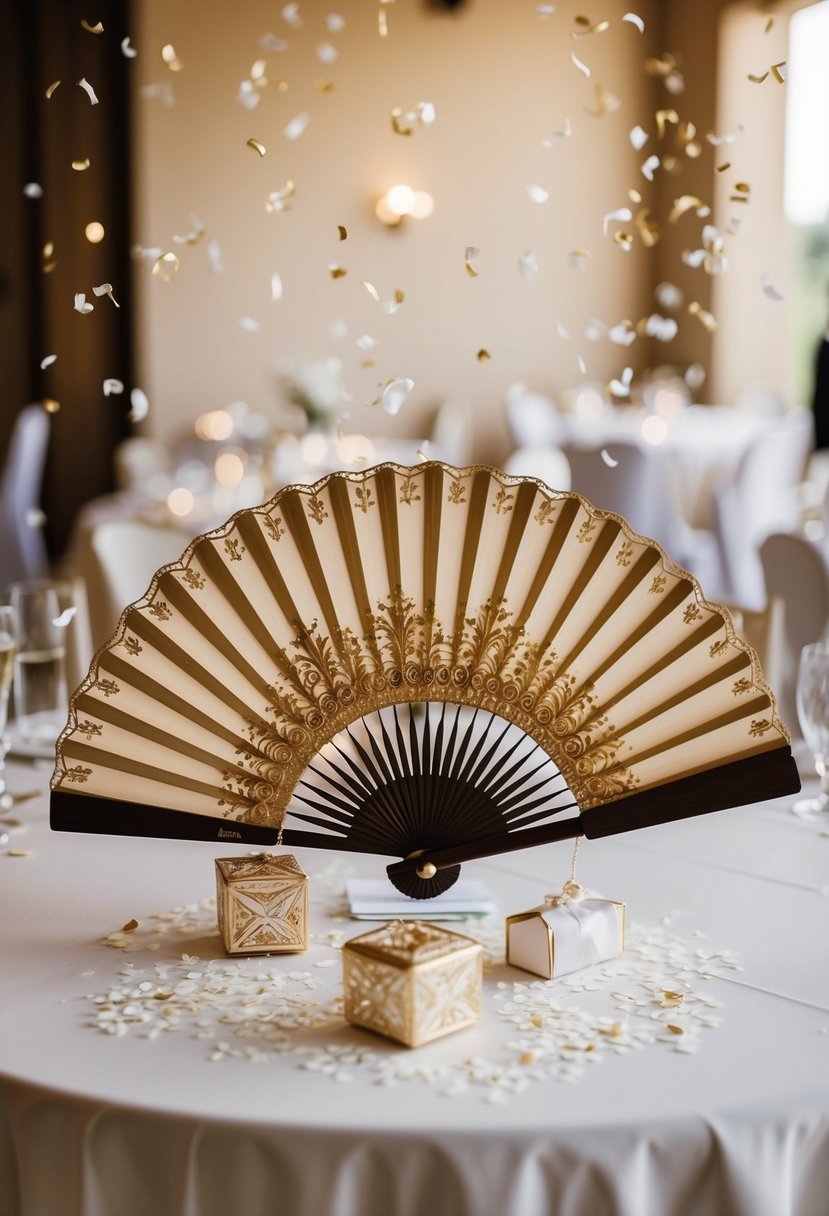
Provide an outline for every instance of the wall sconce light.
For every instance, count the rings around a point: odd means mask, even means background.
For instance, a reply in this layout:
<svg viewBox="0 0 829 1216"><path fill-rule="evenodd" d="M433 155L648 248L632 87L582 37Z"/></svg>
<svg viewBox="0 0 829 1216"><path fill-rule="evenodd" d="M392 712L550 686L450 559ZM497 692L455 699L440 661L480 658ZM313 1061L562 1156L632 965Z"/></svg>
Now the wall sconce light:
<svg viewBox="0 0 829 1216"><path fill-rule="evenodd" d="M434 207L434 201L431 195L423 190L416 190L405 184L399 184L391 187L376 205L376 214L381 221L388 226L399 226L405 217L423 219L431 215Z"/></svg>

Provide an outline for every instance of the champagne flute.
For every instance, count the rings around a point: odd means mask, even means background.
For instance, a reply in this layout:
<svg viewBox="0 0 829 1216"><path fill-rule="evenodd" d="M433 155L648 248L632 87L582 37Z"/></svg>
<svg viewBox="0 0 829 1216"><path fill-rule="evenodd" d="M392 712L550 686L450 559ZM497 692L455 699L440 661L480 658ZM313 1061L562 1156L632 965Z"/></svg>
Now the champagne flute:
<svg viewBox="0 0 829 1216"><path fill-rule="evenodd" d="M798 717L805 741L813 754L816 769L821 779L821 788L817 797L802 799L794 804L793 809L796 813L807 817L829 811L829 643L819 642L805 646L801 653L797 682L797 703Z"/></svg>
<svg viewBox="0 0 829 1216"><path fill-rule="evenodd" d="M7 606L0 606L0 805L6 790L5 777L5 758L8 747L8 740L6 734L9 694L14 667L16 644L12 609ZM9 837L7 832L0 830L0 846L8 843Z"/></svg>

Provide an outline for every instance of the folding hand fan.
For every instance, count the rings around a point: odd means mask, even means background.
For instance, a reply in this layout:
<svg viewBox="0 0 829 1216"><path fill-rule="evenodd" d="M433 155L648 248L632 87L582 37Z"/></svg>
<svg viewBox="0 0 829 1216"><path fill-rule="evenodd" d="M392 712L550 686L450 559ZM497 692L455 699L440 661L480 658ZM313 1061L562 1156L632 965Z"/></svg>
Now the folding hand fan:
<svg viewBox="0 0 829 1216"><path fill-rule="evenodd" d="M398 888L425 899L454 882L461 861L582 834L596 837L797 791L799 784L786 733L753 651L736 636L726 610L706 602L693 578L617 516L595 509L582 497L483 467L460 469L432 463L413 468L385 465L357 474L336 473L311 486L293 486L192 543L178 562L160 569L143 599L128 608L72 700L52 782L52 827L65 830L274 843L283 820L285 844L359 850L400 858L388 871Z"/></svg>

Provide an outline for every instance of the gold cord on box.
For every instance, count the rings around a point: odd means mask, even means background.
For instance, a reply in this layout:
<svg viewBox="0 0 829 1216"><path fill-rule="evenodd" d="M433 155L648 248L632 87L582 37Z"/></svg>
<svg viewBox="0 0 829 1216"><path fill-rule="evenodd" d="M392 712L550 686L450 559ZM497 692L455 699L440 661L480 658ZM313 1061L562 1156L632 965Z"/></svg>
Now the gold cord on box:
<svg viewBox="0 0 829 1216"><path fill-rule="evenodd" d="M577 882L576 875L576 864L582 836L578 835L575 840L572 856L570 876L563 885L561 892L545 895L545 902L551 906L559 906L571 899L577 900L583 898L586 893L587 889Z"/></svg>

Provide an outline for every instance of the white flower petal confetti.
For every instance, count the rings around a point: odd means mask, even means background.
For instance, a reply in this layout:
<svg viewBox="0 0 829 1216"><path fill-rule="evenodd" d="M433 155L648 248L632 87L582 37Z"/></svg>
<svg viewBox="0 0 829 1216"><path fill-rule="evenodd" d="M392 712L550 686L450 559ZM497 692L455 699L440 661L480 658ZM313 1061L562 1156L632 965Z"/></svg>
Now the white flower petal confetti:
<svg viewBox="0 0 829 1216"><path fill-rule="evenodd" d="M245 332L255 333L260 331L261 327L260 323L250 316L242 316L239 320L239 325Z"/></svg>
<svg viewBox="0 0 829 1216"><path fill-rule="evenodd" d="M383 409L392 416L396 416L407 400L414 386L414 381L408 377L389 381L383 386L380 399Z"/></svg>
<svg viewBox="0 0 829 1216"><path fill-rule="evenodd" d="M98 99L91 84L83 76L77 83L87 94L92 105L98 104Z"/></svg>
<svg viewBox="0 0 829 1216"><path fill-rule="evenodd" d="M52 354L45 357L41 360L40 365L41 370L44 370L53 364L57 359L57 354Z"/></svg>
<svg viewBox="0 0 829 1216"><path fill-rule="evenodd" d="M379 303L383 309L388 314L392 314L396 312L405 299L404 294L400 289L396 290L394 294L393 300L384 300L374 285L370 282L366 280L361 280L361 284L375 302Z"/></svg>
<svg viewBox="0 0 829 1216"><path fill-rule="evenodd" d="M684 294L678 286L670 282L665 281L657 285L654 292L654 296L658 304L663 308L669 311L675 311L680 309L684 302Z"/></svg>
<svg viewBox="0 0 829 1216"><path fill-rule="evenodd" d="M331 44L326 42L318 45L316 51L317 56L320 61L327 65L335 62L339 55L338 50Z"/></svg>
<svg viewBox="0 0 829 1216"><path fill-rule="evenodd" d="M640 125L636 125L631 130L629 134L629 139L631 144L636 151L640 151L649 138L648 134Z"/></svg>
<svg viewBox="0 0 829 1216"><path fill-rule="evenodd" d="M603 222L603 235L608 236L608 226L610 221L629 221L633 218L630 208L624 207L609 212L604 215Z"/></svg>
<svg viewBox="0 0 829 1216"><path fill-rule="evenodd" d="M558 337L563 340L570 340L570 334L566 327L562 324L560 320L556 320L555 326Z"/></svg>
<svg viewBox="0 0 829 1216"><path fill-rule="evenodd" d="M638 29L640 33L644 33L645 25L644 20L638 15L632 12L628 12L622 17L622 21L630 23L634 25Z"/></svg>
<svg viewBox="0 0 829 1216"><path fill-rule="evenodd" d="M281 13L283 19L286 23L295 28L299 28L303 25L303 21L299 13L299 3L292 2L283 6Z"/></svg>
<svg viewBox="0 0 829 1216"><path fill-rule="evenodd" d="M237 95L237 101L247 109L252 110L258 106L261 100L261 92L255 88L251 80L246 79L240 82L239 92Z"/></svg>
<svg viewBox="0 0 829 1216"><path fill-rule="evenodd" d="M363 334L355 340L355 344L360 350L367 351L374 349L378 344L376 340L371 336L367 334Z"/></svg>
<svg viewBox="0 0 829 1216"><path fill-rule="evenodd" d="M272 302L280 301L283 297L283 283L281 277L278 273L273 273L271 276L271 298Z"/></svg>
<svg viewBox="0 0 829 1216"><path fill-rule="evenodd" d="M678 322L673 318L668 318L655 313L648 316L645 326L645 334L658 340L665 342L671 341L676 335L678 331Z"/></svg>
<svg viewBox="0 0 829 1216"><path fill-rule="evenodd" d="M224 272L225 266L222 255L220 243L216 239L212 239L207 243L206 250L211 273L216 274L220 274Z"/></svg>
<svg viewBox="0 0 829 1216"><path fill-rule="evenodd" d="M87 302L85 293L75 293L74 300L74 309L82 314L86 314L90 313L94 310L94 306L91 302Z"/></svg>
<svg viewBox="0 0 829 1216"><path fill-rule="evenodd" d="M127 416L128 420L132 422L137 423L141 421L146 417L149 410L149 401L144 391L139 388L133 388L130 393L130 402L131 408Z"/></svg>
<svg viewBox="0 0 829 1216"><path fill-rule="evenodd" d="M43 194L43 190L39 183L31 182L25 185L23 189L23 193L25 197L33 199L41 198Z"/></svg>
<svg viewBox="0 0 829 1216"><path fill-rule="evenodd" d="M114 296L112 283L103 283L93 288L93 293L96 297L100 297L106 295L111 301L116 308L121 308Z"/></svg>
<svg viewBox="0 0 829 1216"><path fill-rule="evenodd" d="M478 277L479 271L475 268L475 264L480 254L480 249L472 246L467 246L464 255L464 261L467 274L471 277Z"/></svg>
<svg viewBox="0 0 829 1216"><path fill-rule="evenodd" d="M52 620L52 624L57 628L66 628L74 618L77 612L77 606L72 605L68 607L57 617Z"/></svg>
<svg viewBox="0 0 829 1216"><path fill-rule="evenodd" d="M180 261L174 253L170 252L165 252L154 263L152 269L153 276L160 278L163 282L168 283L172 281L180 268Z"/></svg>
<svg viewBox="0 0 829 1216"><path fill-rule="evenodd" d="M581 249L577 249L570 252L568 256L568 264L571 268L583 271L587 271L588 262L592 255L589 250Z"/></svg>
<svg viewBox="0 0 829 1216"><path fill-rule="evenodd" d="M528 250L522 255L518 259L519 272L524 280L530 280L536 278L539 272L539 265L538 258L534 251Z"/></svg>
<svg viewBox="0 0 829 1216"><path fill-rule="evenodd" d="M103 382L103 392L105 397L115 394L122 394L124 391L124 384L120 379L114 378L106 378Z"/></svg>
<svg viewBox="0 0 829 1216"><path fill-rule="evenodd" d="M346 23L344 17L337 13L329 13L325 19L325 23L330 32L334 33L339 32L344 28Z"/></svg>
<svg viewBox="0 0 829 1216"><path fill-rule="evenodd" d="M607 449L601 449L601 458L607 467L614 468L618 466L619 461L610 455Z"/></svg>
<svg viewBox="0 0 829 1216"><path fill-rule="evenodd" d="M259 44L263 49L275 52L284 52L288 47L288 42L271 33L266 33L260 37Z"/></svg>
<svg viewBox="0 0 829 1216"><path fill-rule="evenodd" d="M550 196L548 191L540 185L530 185L526 187L527 193L532 201L538 204L542 204L546 202Z"/></svg>
<svg viewBox="0 0 829 1216"><path fill-rule="evenodd" d="M128 36L121 40L120 47L123 55L128 58L135 58L138 53L136 49L131 46L129 36Z"/></svg>
<svg viewBox="0 0 829 1216"><path fill-rule="evenodd" d="M172 109L176 107L176 102L174 89L171 81L161 81L142 86L139 90L139 94L142 98L146 98L152 100L157 100L166 108Z"/></svg>
<svg viewBox="0 0 829 1216"><path fill-rule="evenodd" d="M784 297L775 287L770 276L767 274L761 277L761 284L763 292L769 300L778 301L782 301Z"/></svg>
<svg viewBox="0 0 829 1216"><path fill-rule="evenodd" d="M713 132L708 132L705 137L708 143L713 146L717 147L735 142L736 138L737 138L735 134L728 134L721 136L716 136Z"/></svg>
<svg viewBox="0 0 829 1216"><path fill-rule="evenodd" d="M591 78L591 71L589 67L577 58L574 52L571 51L570 56L571 60L578 70L584 74L587 78Z"/></svg>
<svg viewBox="0 0 829 1216"><path fill-rule="evenodd" d="M629 321L624 321L608 329L608 336L609 340L618 345L629 346L634 342L637 336L635 328L631 325Z"/></svg>
<svg viewBox="0 0 829 1216"><path fill-rule="evenodd" d="M648 181L654 181L654 174L660 163L660 159L656 154L651 154L641 166L641 171Z"/></svg>
<svg viewBox="0 0 829 1216"><path fill-rule="evenodd" d="M604 322L597 318L592 318L586 325L584 333L585 338L590 341L597 341L607 334L607 327Z"/></svg>
<svg viewBox="0 0 829 1216"><path fill-rule="evenodd" d="M586 375L587 370L587 366L585 360L580 354L577 358L577 364L579 371L582 375Z"/></svg>
<svg viewBox="0 0 829 1216"><path fill-rule="evenodd" d="M81 19L80 23L83 29L90 33L98 35L104 33L104 27L100 19L94 26L89 24L85 19Z"/></svg>
<svg viewBox="0 0 829 1216"><path fill-rule="evenodd" d="M283 133L286 138L292 141L299 139L304 132L310 121L311 115L305 111L294 116L285 127Z"/></svg>

